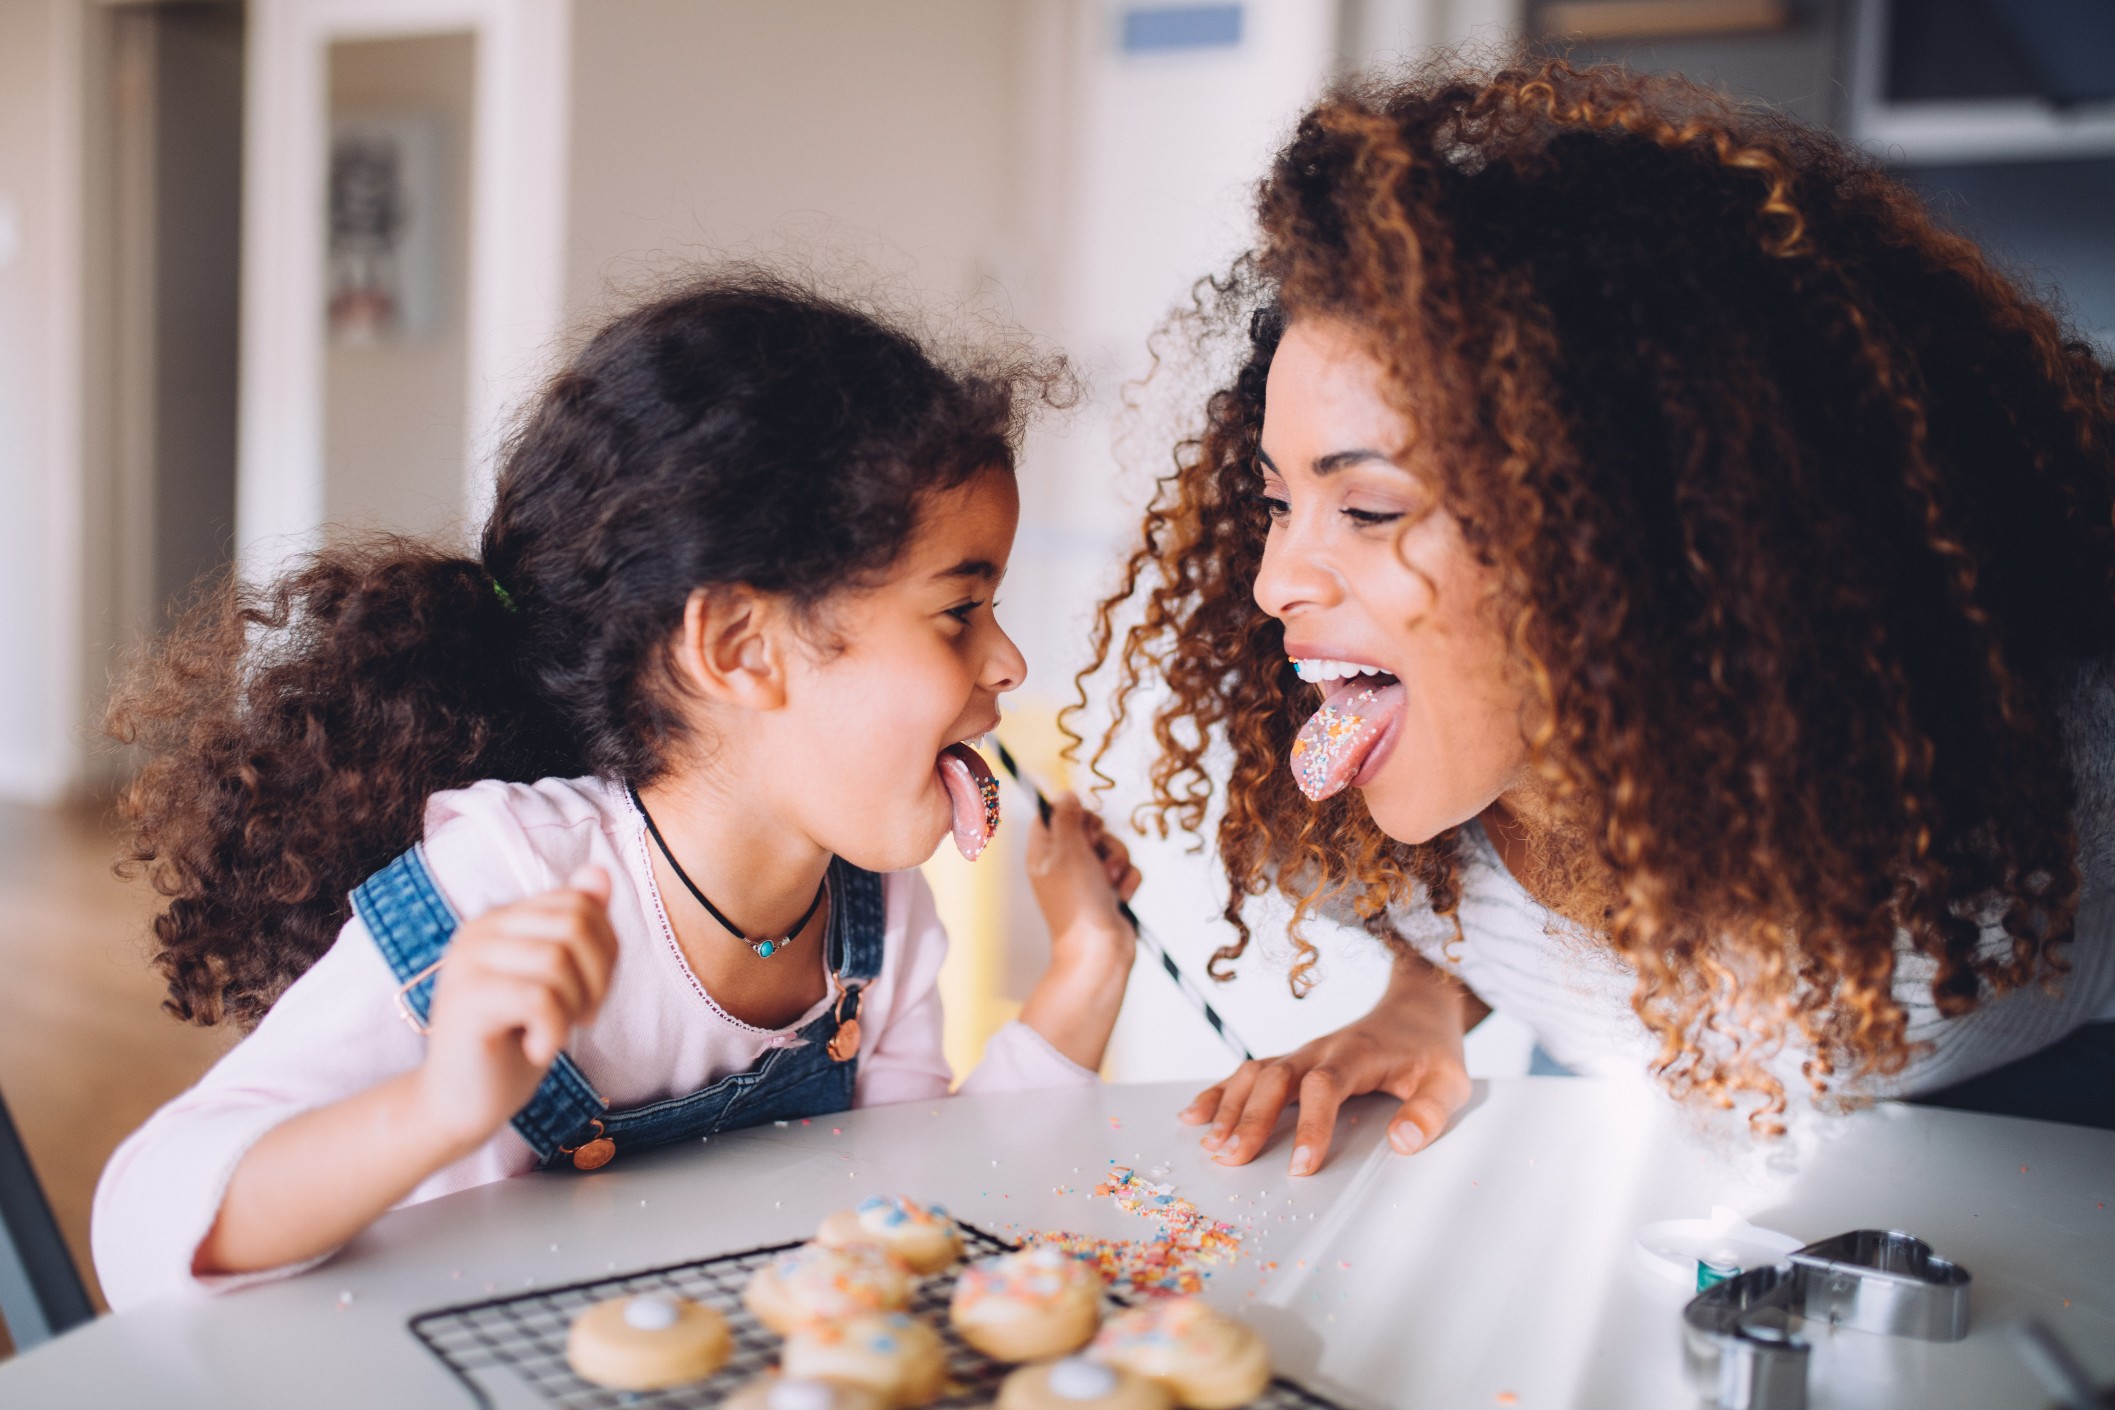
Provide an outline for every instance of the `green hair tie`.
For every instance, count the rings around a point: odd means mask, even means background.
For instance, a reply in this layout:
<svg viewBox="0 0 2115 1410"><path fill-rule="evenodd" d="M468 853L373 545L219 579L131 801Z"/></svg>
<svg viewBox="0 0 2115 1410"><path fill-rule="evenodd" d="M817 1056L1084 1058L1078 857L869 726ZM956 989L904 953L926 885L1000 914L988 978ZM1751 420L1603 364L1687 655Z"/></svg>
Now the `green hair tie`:
<svg viewBox="0 0 2115 1410"><path fill-rule="evenodd" d="M519 611L513 597L494 577L491 581L492 590L495 597L504 610L510 614Z"/></svg>

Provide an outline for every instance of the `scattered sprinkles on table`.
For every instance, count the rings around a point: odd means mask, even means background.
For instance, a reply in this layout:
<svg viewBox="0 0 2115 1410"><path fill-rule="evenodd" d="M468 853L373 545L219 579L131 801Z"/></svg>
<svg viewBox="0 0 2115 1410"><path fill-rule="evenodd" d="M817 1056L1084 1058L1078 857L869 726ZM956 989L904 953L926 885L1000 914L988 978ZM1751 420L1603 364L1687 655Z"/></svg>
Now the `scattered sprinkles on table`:
<svg viewBox="0 0 2115 1410"><path fill-rule="evenodd" d="M1202 1265L1232 1261L1239 1257L1243 1236L1234 1226L1209 1217L1190 1201L1175 1194L1171 1186L1140 1179L1132 1168L1118 1166L1092 1191L1093 1196L1111 1197L1124 1212L1158 1220L1162 1233L1149 1240L1109 1240L1058 1231L1031 1231L1025 1236L1028 1246L1051 1246L1094 1265L1106 1283L1117 1292L1148 1296L1190 1295L1200 1291L1208 1273Z"/></svg>

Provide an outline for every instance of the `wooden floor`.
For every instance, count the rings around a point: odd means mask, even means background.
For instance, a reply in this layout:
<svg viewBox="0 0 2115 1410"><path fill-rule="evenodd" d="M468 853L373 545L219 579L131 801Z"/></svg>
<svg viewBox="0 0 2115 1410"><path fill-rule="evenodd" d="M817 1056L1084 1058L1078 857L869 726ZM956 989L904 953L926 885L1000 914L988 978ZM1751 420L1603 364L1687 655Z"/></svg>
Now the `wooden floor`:
<svg viewBox="0 0 2115 1410"><path fill-rule="evenodd" d="M102 1306L89 1257L89 1213L96 1179L111 1150L158 1106L187 1086L214 1061L235 1035L186 1026L160 1012L161 982L146 962L147 921L155 899L142 884L122 882L110 871L117 844L106 807L38 809L0 804L0 1086L78 1265Z"/></svg>

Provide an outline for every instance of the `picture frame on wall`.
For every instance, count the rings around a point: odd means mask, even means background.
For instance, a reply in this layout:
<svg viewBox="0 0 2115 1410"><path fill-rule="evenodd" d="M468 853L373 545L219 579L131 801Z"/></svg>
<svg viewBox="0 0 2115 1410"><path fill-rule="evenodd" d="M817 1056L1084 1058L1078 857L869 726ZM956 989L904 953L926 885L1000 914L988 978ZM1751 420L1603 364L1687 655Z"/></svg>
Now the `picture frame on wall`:
<svg viewBox="0 0 2115 1410"><path fill-rule="evenodd" d="M446 315L445 258L447 132L438 113L406 112L342 115L331 122L327 182L326 319L331 338L342 343L363 344L418 340L435 334Z"/></svg>

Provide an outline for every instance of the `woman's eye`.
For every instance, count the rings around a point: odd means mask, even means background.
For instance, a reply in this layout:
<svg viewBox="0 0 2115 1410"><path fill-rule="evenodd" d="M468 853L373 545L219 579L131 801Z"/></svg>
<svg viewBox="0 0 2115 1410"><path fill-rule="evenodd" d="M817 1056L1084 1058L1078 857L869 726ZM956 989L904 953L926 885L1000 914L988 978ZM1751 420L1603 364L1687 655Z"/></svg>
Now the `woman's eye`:
<svg viewBox="0 0 2115 1410"><path fill-rule="evenodd" d="M1271 521L1281 521L1289 515L1289 504L1287 500L1263 492L1259 492L1251 496L1254 503L1261 507Z"/></svg>
<svg viewBox="0 0 2115 1410"><path fill-rule="evenodd" d="M945 614L966 625L976 610L985 604L982 600L976 600L945 609Z"/></svg>
<svg viewBox="0 0 2115 1410"><path fill-rule="evenodd" d="M1405 515L1400 511L1375 511L1346 507L1341 512L1355 524L1361 527L1370 527L1399 522Z"/></svg>

